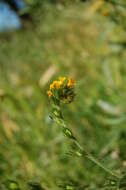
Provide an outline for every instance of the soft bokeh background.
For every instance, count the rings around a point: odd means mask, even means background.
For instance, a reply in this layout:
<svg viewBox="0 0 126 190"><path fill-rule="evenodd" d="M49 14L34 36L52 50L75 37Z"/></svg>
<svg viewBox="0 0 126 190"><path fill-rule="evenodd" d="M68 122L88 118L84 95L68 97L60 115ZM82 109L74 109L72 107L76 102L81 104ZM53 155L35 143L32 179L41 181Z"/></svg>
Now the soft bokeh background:
<svg viewBox="0 0 126 190"><path fill-rule="evenodd" d="M125 171L126 163L126 78L126 72L125 33L125 21L126 15L125 6L118 5L116 6L108 2L98 1L87 1L83 2L77 1L49 1L37 2L29 0L28 19L22 17L22 28L17 31L5 32L0 34L0 181L3 182L10 178L17 181L21 184L22 190L27 189L26 184L30 181L40 182L47 190L59 190L58 184L71 179L81 184L90 186L90 189L99 189L103 184L108 176L100 169L85 158L75 158L65 154L70 150L69 143L66 138L62 135L60 128L49 120L49 114L51 106L46 93L50 82L58 76L71 76L77 81L76 96L75 101L70 105L64 107L64 114L69 126L80 140L81 144L86 147L89 151L103 161L106 166L120 174ZM125 1L119 1L121 2L126 4Z"/></svg>

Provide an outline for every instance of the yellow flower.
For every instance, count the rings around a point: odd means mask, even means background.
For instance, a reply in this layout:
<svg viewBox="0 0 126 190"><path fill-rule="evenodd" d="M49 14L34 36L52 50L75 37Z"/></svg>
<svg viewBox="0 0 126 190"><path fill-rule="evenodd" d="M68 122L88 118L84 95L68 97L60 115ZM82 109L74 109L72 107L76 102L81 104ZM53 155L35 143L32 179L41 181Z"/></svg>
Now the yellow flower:
<svg viewBox="0 0 126 190"><path fill-rule="evenodd" d="M56 79L55 81L52 81L54 82L50 84L50 90L54 89L56 84L57 84L57 83Z"/></svg>
<svg viewBox="0 0 126 190"><path fill-rule="evenodd" d="M53 95L51 91L49 90L47 91L48 97L52 97Z"/></svg>
<svg viewBox="0 0 126 190"><path fill-rule="evenodd" d="M50 90L54 89L54 83L51 83L50 86Z"/></svg>
<svg viewBox="0 0 126 190"><path fill-rule="evenodd" d="M59 77L59 82L60 80L63 84L66 79L66 77Z"/></svg>
<svg viewBox="0 0 126 190"><path fill-rule="evenodd" d="M71 87L75 85L75 80L74 80L71 78L69 78L68 82L67 87Z"/></svg>
<svg viewBox="0 0 126 190"><path fill-rule="evenodd" d="M62 83L61 81L56 81L58 82L54 85L56 85L56 89L59 89L61 87Z"/></svg>
<svg viewBox="0 0 126 190"><path fill-rule="evenodd" d="M63 83L62 81L55 81L57 80L53 81L54 82L50 84L50 90L53 90L54 88L59 89Z"/></svg>

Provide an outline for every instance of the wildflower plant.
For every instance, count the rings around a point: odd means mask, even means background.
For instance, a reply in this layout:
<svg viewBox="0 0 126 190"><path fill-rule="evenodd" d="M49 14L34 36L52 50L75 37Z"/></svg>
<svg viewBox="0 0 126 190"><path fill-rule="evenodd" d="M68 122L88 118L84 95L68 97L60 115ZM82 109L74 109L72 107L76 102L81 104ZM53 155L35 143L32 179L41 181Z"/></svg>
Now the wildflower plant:
<svg viewBox="0 0 126 190"><path fill-rule="evenodd" d="M108 175L113 179L109 179L109 182L104 186L106 187L104 188L109 187L109 189L114 188L119 190L122 189L122 180L124 181L124 177L121 177L109 169L107 168L96 158L87 150L81 146L79 141L75 136L71 130L72 129L69 129L64 119L62 111L62 104L67 104L72 103L76 94L75 91L76 82L71 78L63 77L59 77L58 80L54 80L50 85L49 89L47 92L48 96L51 101L52 105L52 111L50 115L50 118L60 126L62 131L67 138L72 141L74 146L76 146L76 148L72 148L71 152L69 153L78 157L85 157L91 161L99 167L103 169L104 171L108 173ZM125 183L123 182L123 187L124 187ZM63 187L66 189L68 188ZM75 189L75 188L76 187L72 188Z"/></svg>
<svg viewBox="0 0 126 190"><path fill-rule="evenodd" d="M60 77L59 76L58 80L52 81L54 82L50 84L50 87L48 91L47 92L48 96L52 102L52 114L50 115L51 119L52 119L58 124L62 127L62 130L65 135L70 138L76 140L76 139L73 134L71 130L66 126L63 115L61 109L62 104L66 104L70 103L74 100L75 94L75 82L72 78Z"/></svg>

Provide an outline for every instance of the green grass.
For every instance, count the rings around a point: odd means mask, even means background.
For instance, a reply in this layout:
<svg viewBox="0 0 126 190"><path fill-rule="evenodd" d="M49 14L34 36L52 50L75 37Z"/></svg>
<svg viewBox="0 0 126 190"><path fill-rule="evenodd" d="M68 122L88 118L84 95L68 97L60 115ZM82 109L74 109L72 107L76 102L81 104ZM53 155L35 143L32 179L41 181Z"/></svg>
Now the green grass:
<svg viewBox="0 0 126 190"><path fill-rule="evenodd" d="M9 179L17 180L21 185L22 189L27 189L25 184L29 181L38 181L49 190L60 189L56 185L62 181L71 179L85 185L89 184L91 189L99 189L108 176L103 171L86 159L80 159L71 157L66 155L70 148L65 137L63 137L59 127L54 125L49 119L50 105L46 92L49 86L50 81L61 75L72 76L77 82L76 96L75 100L71 105L64 107L64 114L69 125L84 146L91 152L103 161L107 167L119 173L125 170L125 161L126 157L125 148L126 143L125 139L126 131L125 125L126 117L125 101L126 93L126 80L125 49L115 44L109 43L112 41L123 41L125 38L125 34L122 29L121 25L116 25L109 17L104 17L101 12L95 12L94 8L96 3L95 1L85 3L71 4L67 6L47 4L33 12L33 22L24 22L24 28L20 31L0 35L0 94L1 98L0 105L0 181L3 182ZM53 69L54 73L48 80L48 77ZM2 98L2 93L4 93L4 98ZM49 74L45 75L48 70Z"/></svg>

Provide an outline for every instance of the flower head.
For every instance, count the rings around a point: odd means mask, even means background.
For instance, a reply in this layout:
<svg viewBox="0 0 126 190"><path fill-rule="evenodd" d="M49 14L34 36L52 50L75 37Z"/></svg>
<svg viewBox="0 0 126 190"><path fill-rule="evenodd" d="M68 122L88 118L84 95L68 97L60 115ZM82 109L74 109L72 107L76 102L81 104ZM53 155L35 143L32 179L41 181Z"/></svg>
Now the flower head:
<svg viewBox="0 0 126 190"><path fill-rule="evenodd" d="M47 93L49 98L52 98L53 101L64 102L64 103L68 103L72 102L73 98L74 98L75 94L74 90L75 82L72 78L63 77L59 77L58 80L54 80L50 85L50 87Z"/></svg>

